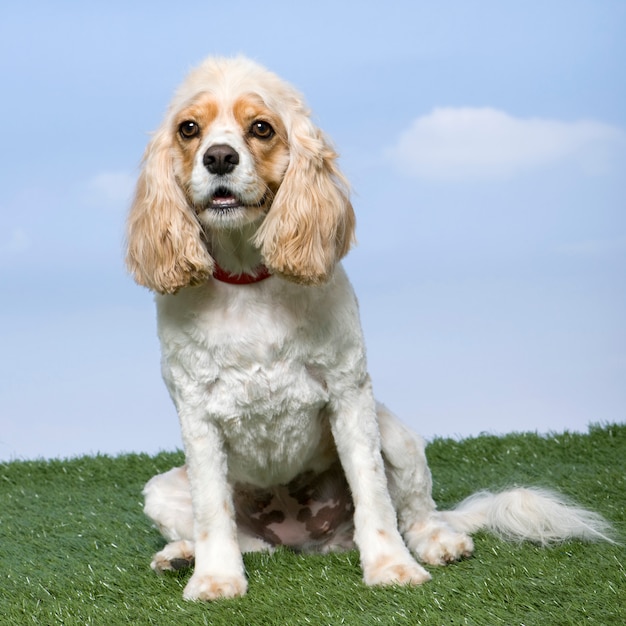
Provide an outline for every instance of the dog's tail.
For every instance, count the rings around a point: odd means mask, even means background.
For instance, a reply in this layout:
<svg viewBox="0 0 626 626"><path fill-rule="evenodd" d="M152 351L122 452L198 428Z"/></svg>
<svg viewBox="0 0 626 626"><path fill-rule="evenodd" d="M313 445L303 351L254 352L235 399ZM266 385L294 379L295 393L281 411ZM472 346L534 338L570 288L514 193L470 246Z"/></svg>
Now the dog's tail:
<svg viewBox="0 0 626 626"><path fill-rule="evenodd" d="M478 530L483 529L510 540L528 540L543 545L574 538L590 541L606 541L614 543L611 526L603 517L598 514L579 507L569 502L562 496L551 491L537 488L517 488L499 493L481 491L464 500L452 510L441 512L443 519L455 530L470 534Z"/></svg>

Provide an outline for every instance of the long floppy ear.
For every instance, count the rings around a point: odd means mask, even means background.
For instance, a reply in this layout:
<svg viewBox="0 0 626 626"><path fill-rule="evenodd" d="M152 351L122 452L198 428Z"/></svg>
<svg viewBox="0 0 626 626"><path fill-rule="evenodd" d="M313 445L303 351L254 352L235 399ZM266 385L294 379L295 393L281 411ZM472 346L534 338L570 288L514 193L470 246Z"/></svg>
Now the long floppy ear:
<svg viewBox="0 0 626 626"><path fill-rule="evenodd" d="M355 215L349 199L348 185L335 164L336 154L323 135L304 114L298 114L289 131L290 163L267 216L255 236L254 242L261 250L265 263L272 271L298 283L316 285L329 279L337 262L347 253L353 241L355 225Z"/></svg>
<svg viewBox="0 0 626 626"><path fill-rule="evenodd" d="M127 248L126 263L129 270L138 283L160 293L174 293L183 287L206 281L212 273L214 264L203 241L201 228L176 179L168 131L162 128L149 143L144 156L142 169L137 183L135 196L127 222Z"/></svg>

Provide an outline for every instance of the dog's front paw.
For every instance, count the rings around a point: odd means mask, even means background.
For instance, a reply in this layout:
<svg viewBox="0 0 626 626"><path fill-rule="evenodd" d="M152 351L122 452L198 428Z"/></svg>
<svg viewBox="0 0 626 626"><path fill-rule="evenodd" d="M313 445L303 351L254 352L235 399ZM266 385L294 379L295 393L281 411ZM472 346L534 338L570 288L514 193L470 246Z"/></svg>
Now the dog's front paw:
<svg viewBox="0 0 626 626"><path fill-rule="evenodd" d="M405 535L405 539L409 548L422 562L432 565L444 565L471 556L473 549L473 540L464 533L454 531L445 524L430 521L425 523L415 524Z"/></svg>
<svg viewBox="0 0 626 626"><path fill-rule="evenodd" d="M400 560L388 555L383 555L377 559L371 564L364 567L364 580L367 585L419 585L431 579L430 575L426 570L413 560Z"/></svg>
<svg viewBox="0 0 626 626"><path fill-rule="evenodd" d="M207 575L201 575L194 573L188 582L184 590L183 595L184 599L195 601L207 601L242 596L246 593L247 587L247 581L244 575L225 576Z"/></svg>

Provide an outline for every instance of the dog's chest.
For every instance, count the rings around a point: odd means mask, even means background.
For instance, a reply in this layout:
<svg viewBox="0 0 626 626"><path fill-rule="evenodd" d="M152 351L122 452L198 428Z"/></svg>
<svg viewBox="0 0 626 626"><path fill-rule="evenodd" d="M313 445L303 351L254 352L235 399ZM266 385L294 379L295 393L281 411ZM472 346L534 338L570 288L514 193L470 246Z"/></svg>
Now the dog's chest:
<svg viewBox="0 0 626 626"><path fill-rule="evenodd" d="M329 426L325 410L329 397L324 385L310 375L307 366L296 360L282 359L276 361L258 362L245 368L237 367L226 367L221 370L220 378L212 386L206 405L210 418L218 425L228 453L229 466L233 479L254 484L273 484L286 482L305 469L327 464L322 458L331 442Z"/></svg>
<svg viewBox="0 0 626 626"><path fill-rule="evenodd" d="M209 298L180 300L176 310L159 310L159 324L163 355L163 374L169 389L180 411L191 405L198 406L198 416L218 426L227 454L233 480L259 485L285 483L306 469L323 470L335 457L327 412L330 395L327 383L327 373L336 369L342 354L341 340L333 340L337 329L316 319L318 309L301 300L288 305L241 296L240 290L235 297L222 301Z"/></svg>

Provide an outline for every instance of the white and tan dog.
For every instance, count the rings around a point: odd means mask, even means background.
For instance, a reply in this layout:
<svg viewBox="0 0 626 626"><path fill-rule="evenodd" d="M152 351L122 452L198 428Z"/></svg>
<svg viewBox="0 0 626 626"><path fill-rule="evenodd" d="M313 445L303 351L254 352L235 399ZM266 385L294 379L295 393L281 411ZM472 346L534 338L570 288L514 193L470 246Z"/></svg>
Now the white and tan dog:
<svg viewBox="0 0 626 626"><path fill-rule="evenodd" d="M500 494L479 493L449 512L438 512L431 496L431 480L421 440L406 430L392 414L375 401L369 378L356 298L340 262L352 243L355 220L346 183L337 168L335 151L312 121L300 95L292 87L252 61L237 59L208 59L185 79L148 147L129 218L127 264L138 283L155 290L163 376L179 416L187 464L151 479L145 489L145 510L170 542L151 563L157 572L195 563L195 570L184 591L185 598L207 600L245 594L247 585L241 553L284 544L305 552L358 548L366 584L421 584L431 576L413 557L429 564L443 564L470 555L474 547L468 533L481 528L542 542L572 537L603 538L607 527L598 515L564 504L556 495L521 488Z"/></svg>

